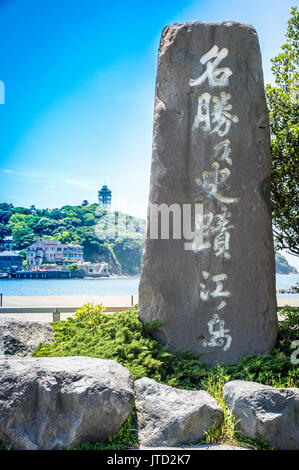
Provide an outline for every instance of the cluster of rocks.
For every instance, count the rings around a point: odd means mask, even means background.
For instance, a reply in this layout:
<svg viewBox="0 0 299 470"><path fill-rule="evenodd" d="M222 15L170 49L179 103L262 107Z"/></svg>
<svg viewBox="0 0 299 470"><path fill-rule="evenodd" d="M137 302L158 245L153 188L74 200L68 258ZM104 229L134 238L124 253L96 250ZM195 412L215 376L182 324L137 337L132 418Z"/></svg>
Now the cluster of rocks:
<svg viewBox="0 0 299 470"><path fill-rule="evenodd" d="M29 328L33 337L42 336L48 341L50 331L48 325L35 322L20 322L1 319L0 336L2 343L2 357L0 361L0 440L5 445L12 445L14 449L62 449L74 447L84 442L104 441L122 426L135 404L137 412L137 427L141 446L162 446L166 447L199 442L211 427L222 423L223 411L214 398L204 391L182 390L160 384L148 378L139 379L134 382L129 370L115 361L86 357L31 358L32 339L26 344L26 336ZM280 449L299 449L299 389L277 389L252 382L232 381L224 386L224 396L228 406L239 421L238 426L242 434L253 439L262 439ZM10 345L21 344L19 351ZM16 331L16 342L13 341L13 331ZM26 357L16 357L17 353Z"/></svg>

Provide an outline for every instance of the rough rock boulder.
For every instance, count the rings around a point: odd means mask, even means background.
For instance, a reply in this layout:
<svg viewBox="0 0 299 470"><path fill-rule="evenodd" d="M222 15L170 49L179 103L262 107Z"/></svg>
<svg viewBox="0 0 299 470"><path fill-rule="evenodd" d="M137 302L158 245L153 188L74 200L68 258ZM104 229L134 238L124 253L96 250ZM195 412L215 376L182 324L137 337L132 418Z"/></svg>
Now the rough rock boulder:
<svg viewBox="0 0 299 470"><path fill-rule="evenodd" d="M244 436L253 439L262 439L279 449L286 450L290 450L299 449L299 388L275 388L257 383L237 380L229 382L225 385L223 390L225 401L235 417L240 420L237 426Z"/></svg>
<svg viewBox="0 0 299 470"><path fill-rule="evenodd" d="M221 423L223 416L222 410L214 398L204 391L196 391L182 390L160 384L153 380L148 378L143 378L135 381L136 404L140 444L143 446L174 446L180 443L192 443L197 442L204 437L206 431L213 426Z"/></svg>
<svg viewBox="0 0 299 470"><path fill-rule="evenodd" d="M0 318L0 356L30 356L40 343L52 343L54 330L48 323L41 321L33 321L18 319L4 318Z"/></svg>
<svg viewBox="0 0 299 470"><path fill-rule="evenodd" d="M0 440L5 445L12 445L14 449L36 450L43 449L65 449L77 446L82 443L87 442L105 441L109 436L117 431L126 419L132 408L134 401L133 380L129 371L115 361L86 357L59 357L57 358L36 358L0 360Z"/></svg>

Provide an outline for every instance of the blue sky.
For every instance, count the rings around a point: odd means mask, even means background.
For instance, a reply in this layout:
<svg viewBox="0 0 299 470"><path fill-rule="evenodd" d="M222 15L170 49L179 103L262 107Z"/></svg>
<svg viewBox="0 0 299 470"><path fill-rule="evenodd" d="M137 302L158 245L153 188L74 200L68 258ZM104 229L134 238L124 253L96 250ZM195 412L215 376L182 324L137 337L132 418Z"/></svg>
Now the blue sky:
<svg viewBox="0 0 299 470"><path fill-rule="evenodd" d="M208 21L235 20L253 24L258 31L263 57L265 82L272 82L270 58L277 54L282 43L291 7L299 3L295 0L205 0L185 1L181 0L121 1L108 2L100 0L0 0L0 78L5 84L5 104L0 106L0 201L12 202L15 206L58 207L67 204L80 204L83 199L96 203L98 189L105 183L113 190L113 207L145 219L148 197L152 131L153 104L157 54L160 35L164 26L169 23L195 20Z"/></svg>

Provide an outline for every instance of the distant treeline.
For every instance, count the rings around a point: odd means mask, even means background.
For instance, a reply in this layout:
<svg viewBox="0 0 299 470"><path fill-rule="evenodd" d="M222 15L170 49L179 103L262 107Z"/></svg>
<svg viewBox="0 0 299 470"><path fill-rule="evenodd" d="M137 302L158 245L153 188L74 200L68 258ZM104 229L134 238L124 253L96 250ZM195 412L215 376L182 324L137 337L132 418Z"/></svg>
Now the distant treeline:
<svg viewBox="0 0 299 470"><path fill-rule="evenodd" d="M17 207L7 203L0 203L0 248L3 248L4 237L11 234L13 238L11 249L16 250L25 250L29 245L38 240L56 239L64 243L72 243L84 245L84 260L94 262L106 261L109 265L111 273L132 275L140 273L140 269L145 227L145 221L119 212L107 212L100 208L98 204L89 204L85 200L81 206L72 206L66 205L59 209L36 209L34 205L29 208ZM295 273L296 269L289 265L285 257L277 252L276 257L276 272L282 274Z"/></svg>
<svg viewBox="0 0 299 470"><path fill-rule="evenodd" d="M145 226L145 221L118 212L110 213L102 209L96 204L89 204L85 200L81 206L64 206L59 209L36 209L34 205L29 208L17 207L7 203L0 203L0 248L3 248L4 238L11 235L13 237L11 249L16 250L24 250L35 241L54 239L66 243L82 244L84 251L84 260L94 262L106 261L109 265L111 272L117 274L136 274L140 273L140 268Z"/></svg>
<svg viewBox="0 0 299 470"><path fill-rule="evenodd" d="M297 272L296 268L295 268L289 264L285 257L279 253L276 253L275 260L276 268L276 272L279 274L286 274L297 273Z"/></svg>

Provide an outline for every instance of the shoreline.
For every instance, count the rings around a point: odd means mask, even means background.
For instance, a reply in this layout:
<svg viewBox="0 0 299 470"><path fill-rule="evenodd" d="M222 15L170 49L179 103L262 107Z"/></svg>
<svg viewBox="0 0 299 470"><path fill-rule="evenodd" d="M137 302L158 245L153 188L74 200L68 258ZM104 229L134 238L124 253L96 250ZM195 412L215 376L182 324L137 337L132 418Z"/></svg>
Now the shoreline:
<svg viewBox="0 0 299 470"><path fill-rule="evenodd" d="M121 295L119 296L111 295L53 295L51 296L3 296L2 303L2 307L27 307L52 307L54 312L57 307L75 307L79 308L85 304L92 302L96 305L101 303L106 307L127 307L128 309L132 307L132 300L131 295ZM50 323L53 321L53 313L46 313L38 312L30 313L30 311L25 313L0 313L0 319L5 318L44 321ZM74 316L74 313L61 313L61 320L65 320L69 317ZM133 295L133 306L138 302L138 295Z"/></svg>
<svg viewBox="0 0 299 470"><path fill-rule="evenodd" d="M72 306L83 305L89 302L93 302L97 304L103 303L106 306L131 306L131 294L123 295L91 295L83 294L81 295L58 295L36 296L15 296L3 295L2 302L2 307L12 307L49 306ZM138 295L133 295L133 302L137 303L138 299Z"/></svg>
<svg viewBox="0 0 299 470"><path fill-rule="evenodd" d="M132 300L131 295L122 295L118 296L112 295L53 295L51 296L3 296L2 303L3 307L28 307L52 307L54 312L57 307L69 306L79 308L89 302L94 302L95 305L102 303L106 307L121 307L132 308ZM19 319L35 321L42 321L50 323L53 321L53 313L32 312L20 313L0 313L0 320L3 318ZM295 307L299 307L299 298L277 298L277 306L281 307L285 305L291 305ZM74 313L61 313L61 320L65 320L69 317L74 316ZM133 305L138 304L138 295L133 295ZM280 316L278 311L278 319L283 320Z"/></svg>
<svg viewBox="0 0 299 470"><path fill-rule="evenodd" d="M45 295L37 296L32 295L30 296L17 296L3 295L2 300L2 307L52 306L66 306L83 305L89 302L93 302L96 304L102 303L106 306L131 306L131 302L132 294L118 295L79 294L79 295L54 295L43 296ZM277 297L277 306L280 307L286 305L299 306L299 297ZM138 302L138 293L132 296L134 305Z"/></svg>
<svg viewBox="0 0 299 470"><path fill-rule="evenodd" d="M25 279L8 278L4 277L0 277L0 281L5 281L10 280L8 281L25 280L31 280L29 281L41 280L45 281L50 280L50 281L55 280L63 281L70 280L79 280L79 281L83 279L87 280L91 279L92 280L96 280L117 279L135 279L140 278L140 274L136 274L138 275L118 275L102 276L94 277L90 276L86 276L82 278L74 278L76 277L70 278L60 278L54 279L56 278L46 279L48 278L43 279L39 278L40 279L32 278L34 279L29 278Z"/></svg>

